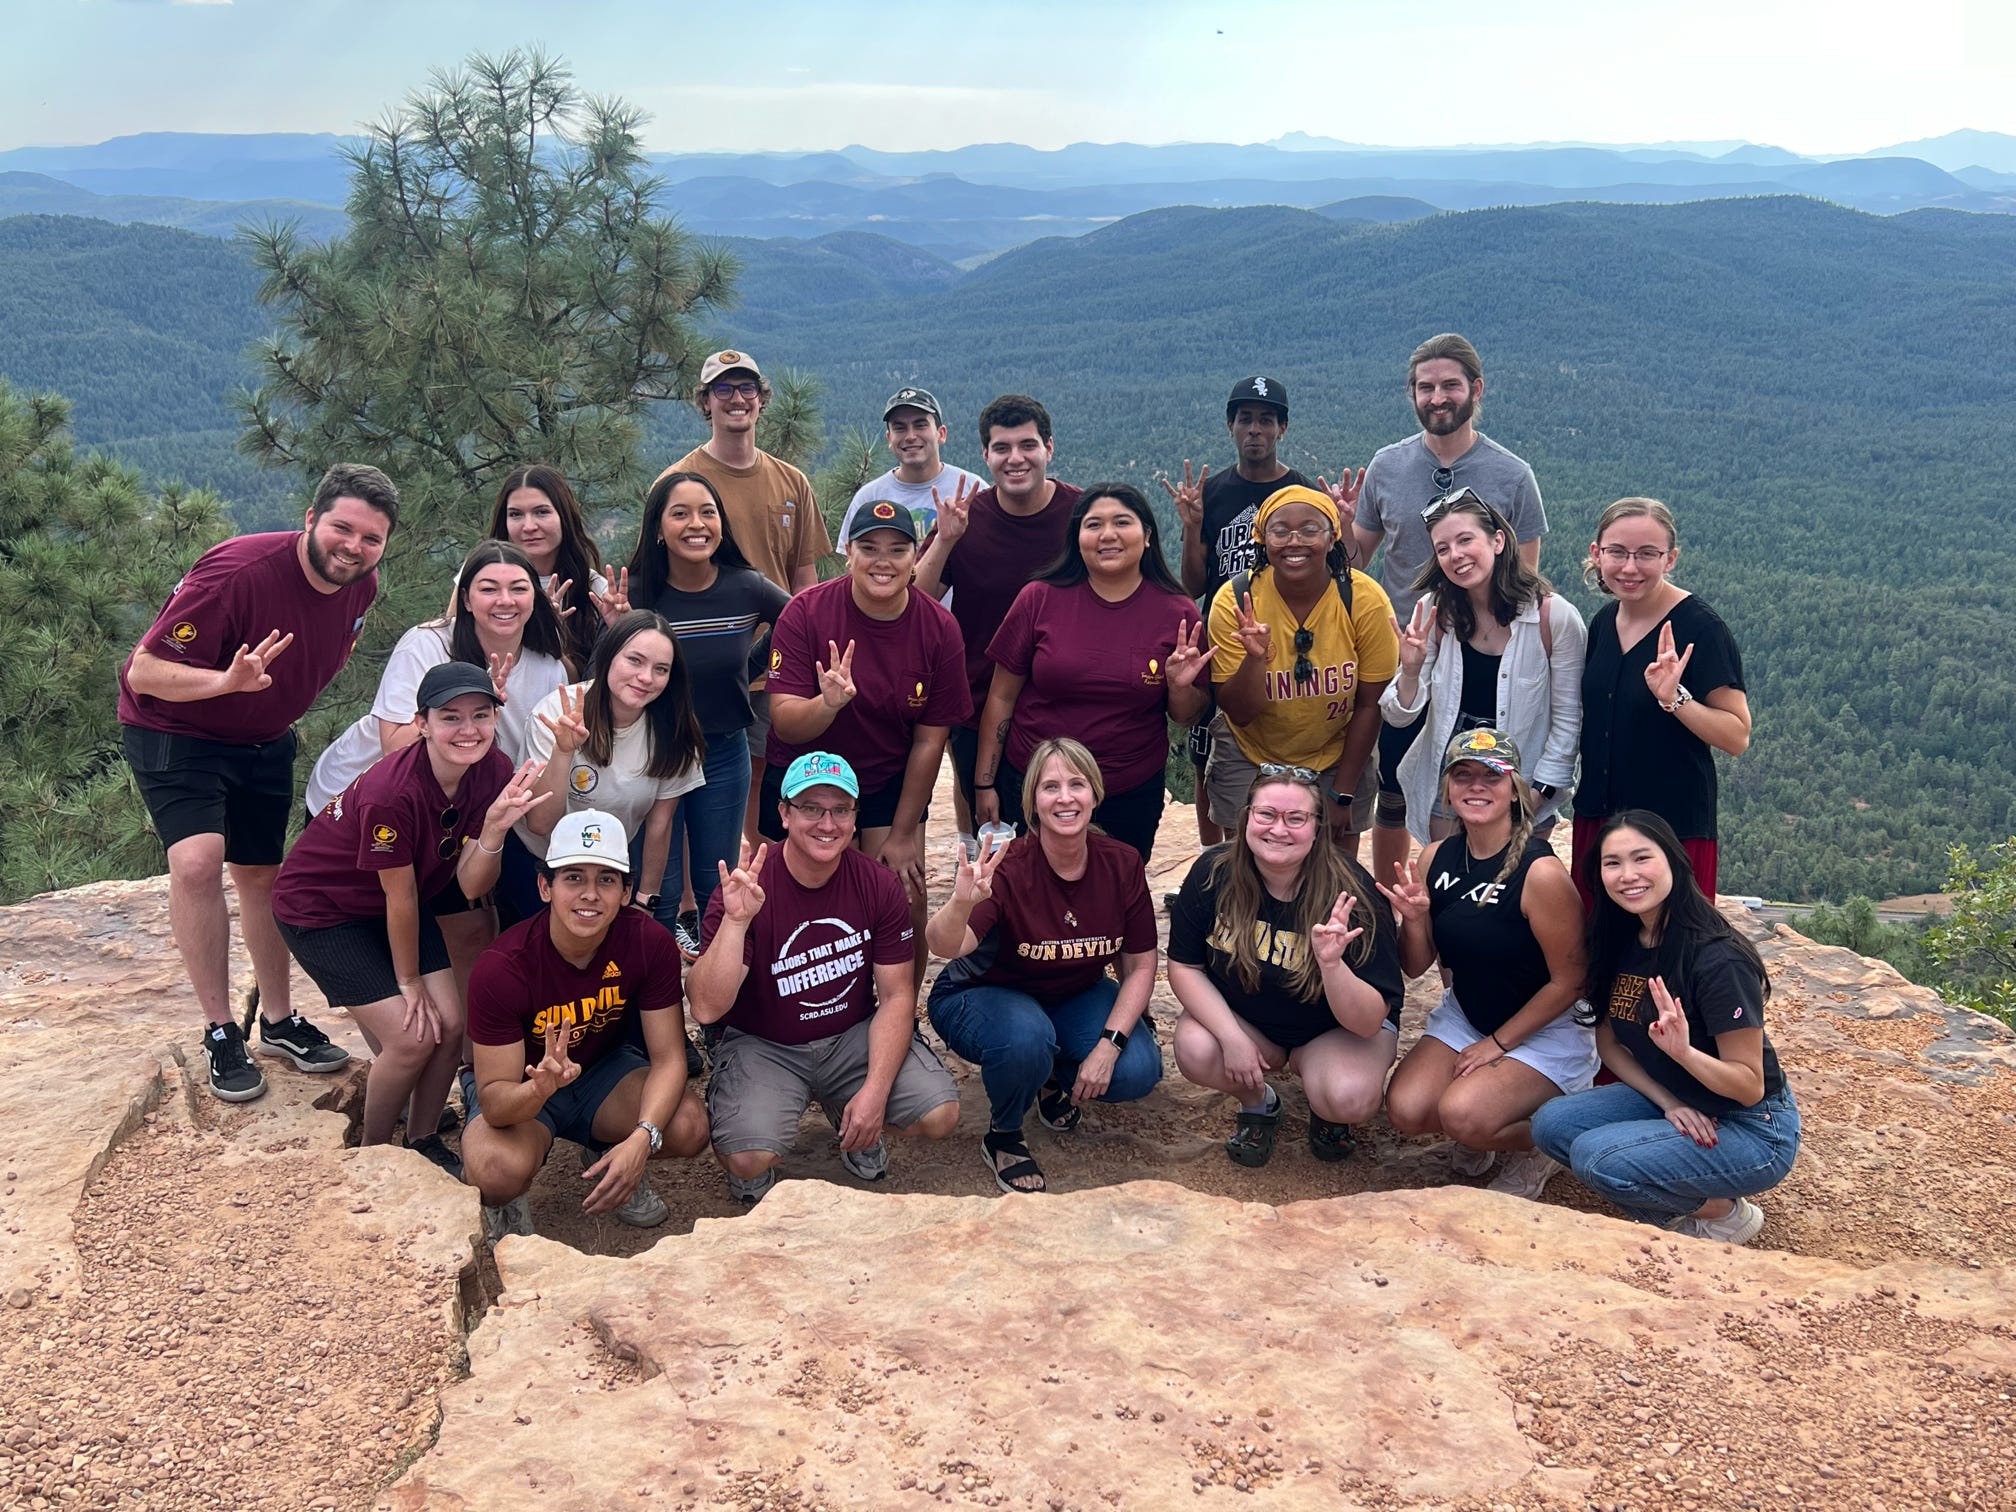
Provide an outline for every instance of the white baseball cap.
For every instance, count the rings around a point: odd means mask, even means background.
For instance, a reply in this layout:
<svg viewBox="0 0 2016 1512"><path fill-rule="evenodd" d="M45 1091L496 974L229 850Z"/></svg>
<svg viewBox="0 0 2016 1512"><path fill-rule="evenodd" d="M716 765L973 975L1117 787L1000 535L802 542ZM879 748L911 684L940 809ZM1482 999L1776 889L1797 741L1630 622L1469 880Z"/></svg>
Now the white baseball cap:
<svg viewBox="0 0 2016 1512"><path fill-rule="evenodd" d="M557 869L565 865L585 863L601 864L627 875L631 870L628 852L628 838L621 821L607 812L589 809L566 813L557 821L548 841L546 863L549 869Z"/></svg>

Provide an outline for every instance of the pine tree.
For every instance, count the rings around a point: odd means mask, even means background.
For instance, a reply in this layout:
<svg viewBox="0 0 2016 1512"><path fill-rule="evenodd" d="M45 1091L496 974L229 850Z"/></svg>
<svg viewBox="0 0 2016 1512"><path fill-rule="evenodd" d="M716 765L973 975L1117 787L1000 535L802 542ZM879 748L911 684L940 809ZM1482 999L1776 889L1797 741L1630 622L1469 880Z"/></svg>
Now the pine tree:
<svg viewBox="0 0 2016 1512"><path fill-rule="evenodd" d="M0 381L0 620L10 627L8 655L0 658L0 903L89 881L159 873L164 859L123 759L116 709L117 671L183 572L202 551L228 533L217 497L172 485L150 495L138 473L101 456L77 457L68 432L69 404L54 395L19 395Z"/></svg>

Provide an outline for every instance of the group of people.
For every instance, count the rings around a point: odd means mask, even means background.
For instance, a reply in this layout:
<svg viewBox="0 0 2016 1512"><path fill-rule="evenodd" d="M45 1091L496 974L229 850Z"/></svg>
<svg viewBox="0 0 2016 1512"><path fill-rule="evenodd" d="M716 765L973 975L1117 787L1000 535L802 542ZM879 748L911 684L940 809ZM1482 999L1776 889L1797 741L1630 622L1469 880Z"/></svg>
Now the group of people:
<svg viewBox="0 0 2016 1512"><path fill-rule="evenodd" d="M1026 1115L1068 1134L1087 1102L1147 1096L1165 1069L1149 1008L1160 952L1146 868L1163 816L1170 727L1189 728L1202 852L1168 905L1175 1068L1237 1101L1229 1158L1251 1167L1270 1159L1283 1106L1270 1074L1302 1078L1314 1156L1341 1161L1382 1102L1396 1131L1452 1139L1456 1169L1532 1197L1564 1163L1630 1214L1744 1242L1797 1149L1798 1117L1761 1024L1767 985L1756 953L1715 912L1715 749L1740 754L1751 729L1737 645L1715 613L1674 582L1675 520L1656 499L1620 499L1598 518L1583 577L1609 601L1588 625L1537 569L1546 516L1531 468L1475 428L1485 380L1471 343L1442 334L1413 352L1406 379L1419 430L1331 483L1281 463L1289 396L1278 378L1242 378L1224 408L1236 464L1166 481L1182 533L1175 571L1150 501L1126 482L1078 488L1051 477L1052 418L1026 394L996 398L977 422L990 484L943 461L949 431L933 394L905 386L884 407L893 469L862 487L839 519L845 572L817 580L832 542L806 476L754 444L769 385L748 353L710 355L692 396L710 436L654 480L627 565L605 565L564 475L536 464L509 473L444 613L399 638L368 713L314 761L306 830L282 859L293 801L294 725L354 649L400 507L392 481L368 466L331 467L297 531L228 540L193 566L121 672L126 754L169 856L171 923L202 1009L211 1089L236 1102L264 1092L255 1054L326 1073L349 1059L291 1003L291 957L373 1049L361 1138L405 1141L481 1189L492 1232L529 1230L525 1194L557 1137L580 1146L592 1211L660 1223L645 1162L713 1147L737 1196L759 1200L816 1102L859 1179L887 1173L885 1127L941 1139L958 1123L957 1086L917 1026L928 957L943 959L924 1008L942 1043L979 1069L991 1111L980 1153L1003 1192L1042 1191ZM928 803L949 748L961 845L953 894L931 910L923 845ZM229 1002L227 867L257 983L242 1029ZM1446 990L1396 1071L1403 982L1437 967ZM1574 817L1569 867L1547 840L1563 811Z"/></svg>

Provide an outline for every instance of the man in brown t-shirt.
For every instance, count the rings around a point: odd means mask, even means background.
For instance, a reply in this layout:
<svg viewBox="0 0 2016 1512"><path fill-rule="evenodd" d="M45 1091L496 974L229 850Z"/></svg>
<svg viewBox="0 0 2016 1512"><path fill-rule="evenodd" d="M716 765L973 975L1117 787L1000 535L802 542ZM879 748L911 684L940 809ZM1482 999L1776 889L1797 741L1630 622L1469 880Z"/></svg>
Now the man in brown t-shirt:
<svg viewBox="0 0 2016 1512"><path fill-rule="evenodd" d="M705 476L719 492L729 530L749 565L791 594L817 584L819 559L833 552L831 540L808 477L798 468L756 447L757 420L773 393L752 355L732 349L711 354L703 363L692 401L710 426L709 438L664 471L691 471ZM752 685L752 706L756 719L749 732L752 774L746 831L754 844L757 833L755 816L769 729L768 703L759 683Z"/></svg>

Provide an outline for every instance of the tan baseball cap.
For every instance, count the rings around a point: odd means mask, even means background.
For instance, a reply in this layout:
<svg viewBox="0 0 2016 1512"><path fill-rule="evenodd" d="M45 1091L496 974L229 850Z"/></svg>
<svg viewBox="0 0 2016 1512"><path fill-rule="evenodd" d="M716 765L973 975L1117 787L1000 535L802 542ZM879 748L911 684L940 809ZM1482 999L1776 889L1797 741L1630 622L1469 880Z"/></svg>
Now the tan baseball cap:
<svg viewBox="0 0 2016 1512"><path fill-rule="evenodd" d="M712 354L704 361L700 371L699 382L704 385L709 384L726 372L737 369L746 370L760 380L763 376L754 358L740 351L729 349Z"/></svg>

